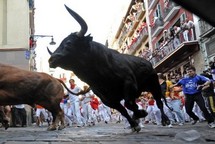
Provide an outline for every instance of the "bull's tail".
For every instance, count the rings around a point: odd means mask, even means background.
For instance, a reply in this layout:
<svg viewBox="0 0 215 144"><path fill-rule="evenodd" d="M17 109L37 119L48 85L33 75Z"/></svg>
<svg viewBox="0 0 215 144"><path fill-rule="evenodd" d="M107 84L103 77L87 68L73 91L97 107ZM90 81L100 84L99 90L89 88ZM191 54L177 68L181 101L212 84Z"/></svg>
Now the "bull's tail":
<svg viewBox="0 0 215 144"><path fill-rule="evenodd" d="M86 89L88 90L82 91L81 91L77 93L72 92L61 79L57 79L66 89L68 92L74 95L77 95L84 94L90 91L90 88Z"/></svg>
<svg viewBox="0 0 215 144"><path fill-rule="evenodd" d="M172 111L173 111L173 108L170 107L167 102L166 98L162 93L162 98L164 102L164 103L167 107L168 108Z"/></svg>
<svg viewBox="0 0 215 144"><path fill-rule="evenodd" d="M152 94L158 105L161 105L158 103L162 102L161 100L163 99L164 104L172 111L172 109L168 104L166 99L162 92L161 87L161 86L158 80L158 76L157 73L155 73L151 75L149 82L149 86L152 86L148 88L150 89L150 91ZM161 108L160 106L159 108Z"/></svg>
<svg viewBox="0 0 215 144"><path fill-rule="evenodd" d="M61 79L57 79L66 89L68 92L74 95L78 95L78 93L75 93L71 91Z"/></svg>

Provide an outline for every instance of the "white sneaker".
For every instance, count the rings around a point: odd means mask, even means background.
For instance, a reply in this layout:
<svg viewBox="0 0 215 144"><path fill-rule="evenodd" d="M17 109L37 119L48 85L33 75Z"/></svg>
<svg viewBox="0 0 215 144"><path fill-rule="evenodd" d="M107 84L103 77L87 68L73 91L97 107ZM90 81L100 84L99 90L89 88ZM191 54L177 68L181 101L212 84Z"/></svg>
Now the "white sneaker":
<svg viewBox="0 0 215 144"><path fill-rule="evenodd" d="M180 126L181 126L185 125L182 123L177 124Z"/></svg>
<svg viewBox="0 0 215 144"><path fill-rule="evenodd" d="M125 129L131 129L131 126L127 126L125 127L123 128Z"/></svg>
<svg viewBox="0 0 215 144"><path fill-rule="evenodd" d="M215 128L215 123L213 122L212 122L207 125L211 128Z"/></svg>
<svg viewBox="0 0 215 144"><path fill-rule="evenodd" d="M174 125L170 124L166 127L173 128L173 126Z"/></svg>

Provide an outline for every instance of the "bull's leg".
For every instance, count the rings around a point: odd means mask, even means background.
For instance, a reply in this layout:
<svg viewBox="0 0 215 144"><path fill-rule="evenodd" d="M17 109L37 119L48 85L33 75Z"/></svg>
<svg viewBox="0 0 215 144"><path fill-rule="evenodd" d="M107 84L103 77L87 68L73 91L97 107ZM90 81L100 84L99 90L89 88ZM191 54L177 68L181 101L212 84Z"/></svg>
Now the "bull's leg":
<svg viewBox="0 0 215 144"><path fill-rule="evenodd" d="M60 112L59 113L60 127L59 125L58 130L61 130L65 128L65 121L64 112L62 111Z"/></svg>
<svg viewBox="0 0 215 144"><path fill-rule="evenodd" d="M56 108L50 107L52 108L47 108L51 113L53 117L53 119L52 123L48 128L48 130L56 130L57 128L57 126L59 130L63 130L61 129L65 128L64 119L64 114L62 110L59 105L58 103L57 105L53 106ZM58 126L59 124L60 122L60 124L59 128Z"/></svg>
<svg viewBox="0 0 215 144"><path fill-rule="evenodd" d="M138 106L135 101L138 96L137 95L137 87L132 81L128 81L130 82L125 83L124 91L125 99L124 97L125 101L125 104L126 108L127 108L132 111L133 111L133 119L138 120L139 118L146 117L148 113L144 110L140 110L139 111Z"/></svg>
<svg viewBox="0 0 215 144"><path fill-rule="evenodd" d="M127 119L131 127L133 132L135 132L133 131L139 132L141 129L137 122L133 119L131 118L124 106L122 106L120 102L114 102L110 101L112 102L105 101L105 99L103 99L100 97L103 103L109 107L110 107L117 110L118 111Z"/></svg>
<svg viewBox="0 0 215 144"><path fill-rule="evenodd" d="M157 74L153 75L150 79L150 85L148 86L152 86L148 88L151 90L149 90L152 94L154 99L155 99L157 105L161 112L161 117L162 121L161 121L163 126L168 125L170 124L170 120L169 119L164 112L163 108L163 104L161 100L161 98L164 98L164 96L162 96L161 88L158 80Z"/></svg>

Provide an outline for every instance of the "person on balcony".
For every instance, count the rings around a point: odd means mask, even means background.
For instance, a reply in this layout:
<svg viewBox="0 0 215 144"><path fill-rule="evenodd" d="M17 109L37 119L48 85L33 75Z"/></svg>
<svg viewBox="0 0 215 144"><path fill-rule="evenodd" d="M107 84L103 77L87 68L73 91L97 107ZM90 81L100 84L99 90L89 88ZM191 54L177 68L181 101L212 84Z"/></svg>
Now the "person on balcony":
<svg viewBox="0 0 215 144"><path fill-rule="evenodd" d="M194 39L194 33L195 35L194 30L195 26L194 28L194 22L190 20L187 18L185 20L186 27L188 28L188 39L189 41L193 41Z"/></svg>
<svg viewBox="0 0 215 144"><path fill-rule="evenodd" d="M181 26L180 26L183 34L183 38L185 42L189 41L189 34L188 36L189 32L189 29L187 23L185 21L181 21Z"/></svg>
<svg viewBox="0 0 215 144"><path fill-rule="evenodd" d="M181 31L181 28L175 25L174 28L174 36L173 43L174 49L178 47L180 44L179 35Z"/></svg>

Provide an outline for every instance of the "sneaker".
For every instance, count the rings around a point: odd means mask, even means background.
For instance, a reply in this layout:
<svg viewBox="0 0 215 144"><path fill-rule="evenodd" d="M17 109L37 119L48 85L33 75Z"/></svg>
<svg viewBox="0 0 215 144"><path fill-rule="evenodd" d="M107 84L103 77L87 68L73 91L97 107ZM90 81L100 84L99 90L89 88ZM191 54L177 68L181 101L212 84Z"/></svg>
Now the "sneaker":
<svg viewBox="0 0 215 144"><path fill-rule="evenodd" d="M174 125L170 124L166 127L173 128L173 126Z"/></svg>
<svg viewBox="0 0 215 144"><path fill-rule="evenodd" d="M198 120L193 120L191 124L194 125L196 124Z"/></svg>
<svg viewBox="0 0 215 144"><path fill-rule="evenodd" d="M180 123L177 125L182 126L184 125L184 123Z"/></svg>
<svg viewBox="0 0 215 144"><path fill-rule="evenodd" d="M215 123L213 122L212 122L207 125L211 128L215 128Z"/></svg>

